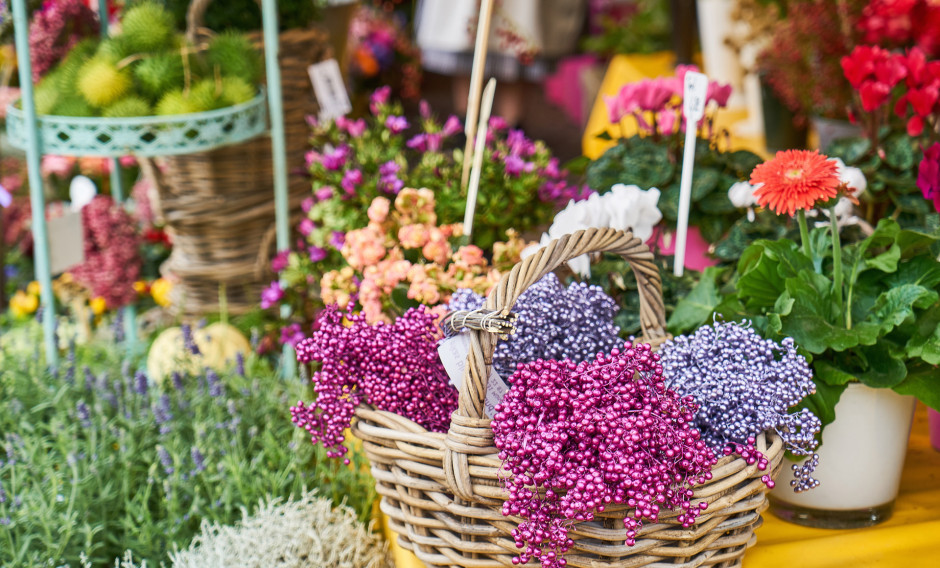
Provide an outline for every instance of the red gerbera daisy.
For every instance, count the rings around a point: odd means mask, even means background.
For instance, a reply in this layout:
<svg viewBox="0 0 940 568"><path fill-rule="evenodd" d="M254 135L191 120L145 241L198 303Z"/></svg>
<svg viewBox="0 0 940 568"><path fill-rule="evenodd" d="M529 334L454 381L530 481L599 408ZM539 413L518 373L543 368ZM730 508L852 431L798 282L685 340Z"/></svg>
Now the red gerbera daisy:
<svg viewBox="0 0 940 568"><path fill-rule="evenodd" d="M753 192L760 206L769 208L778 214L794 215L797 210L810 210L817 204L828 200L836 196L840 181L838 177L836 163L816 151L800 150L778 151L775 157L754 168L750 180L751 185L764 184Z"/></svg>

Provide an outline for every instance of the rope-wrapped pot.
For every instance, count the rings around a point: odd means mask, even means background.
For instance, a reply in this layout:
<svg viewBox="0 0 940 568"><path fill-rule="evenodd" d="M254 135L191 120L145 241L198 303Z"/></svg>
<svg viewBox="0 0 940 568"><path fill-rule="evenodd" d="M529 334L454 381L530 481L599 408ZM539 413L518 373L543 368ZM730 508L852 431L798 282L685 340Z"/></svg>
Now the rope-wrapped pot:
<svg viewBox="0 0 940 568"><path fill-rule="evenodd" d="M458 568L498 568L514 566L512 560L519 553L510 534L520 520L502 516L501 506L506 497L502 480L507 474L493 444L491 421L484 414L486 387L497 337L487 331L471 330L468 365L459 390L459 408L452 416L449 433L432 433L402 416L365 407L358 408L351 432L362 440L382 499L381 507L404 548L412 550L425 565ZM767 506L767 488L760 476L768 474L738 457L725 456L712 468L712 480L694 487L696 504L703 501L709 504L691 528L684 528L675 519L680 512L661 512L658 522L646 524L638 531L635 546L627 546L623 519L628 511L627 505L609 507L591 522L573 524L568 536L575 542L565 557L568 566L579 568L663 566L738 566L746 549L755 543L754 531L762 522L760 514ZM667 337L659 271L647 246L632 234L610 229L588 229L556 239L506 273L487 298L484 308L508 315L519 295L539 279L568 260L585 253L608 252L619 254L629 263L638 283L643 340L658 346ZM759 434L755 446L767 457L773 474L782 466L783 444L775 433Z"/></svg>
<svg viewBox="0 0 940 568"><path fill-rule="evenodd" d="M173 307L190 315L218 310L220 284L225 284L229 311L238 314L258 305L262 286L271 277L267 264L275 221L272 145L268 135L208 152L167 158L161 174L148 176L157 184L161 208L174 241L173 252L162 269L179 280L172 293ZM288 173L289 207L292 212L298 212L303 199L310 195L310 182L305 176L296 174L303 171L309 136L308 115L317 115L318 109L307 70L308 65L331 57L328 33L321 29L292 29L280 33L278 57L281 73ZM212 0L193 0L187 14L187 37L195 43L205 33L202 27L203 17ZM257 33L251 36L260 50L263 46L262 35Z"/></svg>

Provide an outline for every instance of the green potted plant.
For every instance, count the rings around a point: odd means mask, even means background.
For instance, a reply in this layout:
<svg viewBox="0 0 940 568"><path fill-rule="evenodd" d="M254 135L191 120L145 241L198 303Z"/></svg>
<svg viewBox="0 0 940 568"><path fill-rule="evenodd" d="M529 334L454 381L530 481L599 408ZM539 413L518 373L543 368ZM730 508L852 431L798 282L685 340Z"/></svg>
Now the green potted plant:
<svg viewBox="0 0 940 568"><path fill-rule="evenodd" d="M868 235L835 210L848 188L838 180L838 164L813 151L787 151L757 167L750 178L753 184L763 183L755 192L758 205L795 219L800 239L757 240L744 250L730 284L721 295L714 281L701 283L688 301L712 303L713 312L729 319L748 319L768 338L792 337L814 367L816 391L805 403L825 424L817 473L822 485L813 491L798 495L775 492L774 509L781 516L798 523L827 527L868 526L889 517L899 484L915 398L934 408L940 407L940 392L936 367L940 362L940 260L940 231L905 229L894 219L882 218ZM812 212L826 220L810 231L807 215Z"/></svg>

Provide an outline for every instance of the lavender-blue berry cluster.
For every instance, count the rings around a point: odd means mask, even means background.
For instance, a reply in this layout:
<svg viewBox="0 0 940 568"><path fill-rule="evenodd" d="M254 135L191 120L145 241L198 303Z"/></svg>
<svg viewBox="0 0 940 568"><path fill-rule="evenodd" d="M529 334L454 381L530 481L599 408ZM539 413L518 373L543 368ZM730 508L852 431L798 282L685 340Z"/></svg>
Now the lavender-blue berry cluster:
<svg viewBox="0 0 940 568"><path fill-rule="evenodd" d="M816 434L821 430L821 421L807 408L790 415L789 409L815 390L812 372L804 357L797 352L792 338L786 338L780 343L760 337L749 325L730 322L715 322L709 326L703 326L690 336L679 336L663 345L660 354L667 386L683 396L692 396L701 406L695 417L695 424L707 444L716 451L740 454L743 447L749 455L754 453L753 438L762 431L774 430L780 435L788 450L797 455L812 456L802 465L793 465L795 479L791 484L797 493L818 486L819 482L811 476L819 457L813 453L817 447Z"/></svg>
<svg viewBox="0 0 940 568"><path fill-rule="evenodd" d="M515 372L519 364L539 360L571 360L575 363L590 360L599 353L609 353L613 348L622 346L622 340L618 337L619 329L612 321L619 307L600 287L577 282L564 288L555 274L549 273L521 294L512 311L516 314L515 331L509 339L498 343L494 355L494 366L501 377L508 377ZM449 310L473 310L483 307L485 299L468 289L461 289L454 294L449 305Z"/></svg>

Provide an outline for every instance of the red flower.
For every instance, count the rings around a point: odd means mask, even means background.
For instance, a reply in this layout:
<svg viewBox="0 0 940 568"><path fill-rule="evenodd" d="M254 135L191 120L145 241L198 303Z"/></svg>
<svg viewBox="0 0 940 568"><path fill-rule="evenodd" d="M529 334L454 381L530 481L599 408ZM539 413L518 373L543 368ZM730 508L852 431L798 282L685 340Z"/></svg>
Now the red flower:
<svg viewBox="0 0 940 568"><path fill-rule="evenodd" d="M774 158L759 165L752 172L750 179L751 185L764 184L753 192L760 206L769 208L778 214L794 215L797 210L810 210L818 203L824 202L836 196L839 183L836 163L817 151L799 150L778 151Z"/></svg>
<svg viewBox="0 0 940 568"><path fill-rule="evenodd" d="M890 98L891 89L887 84L871 80L865 80L859 89L859 93L863 108L867 112L872 112L884 104Z"/></svg>
<svg viewBox="0 0 940 568"><path fill-rule="evenodd" d="M918 172L917 185L921 190L925 199L932 200L935 208L940 212L940 142L937 142L925 151L923 159L919 165Z"/></svg>

